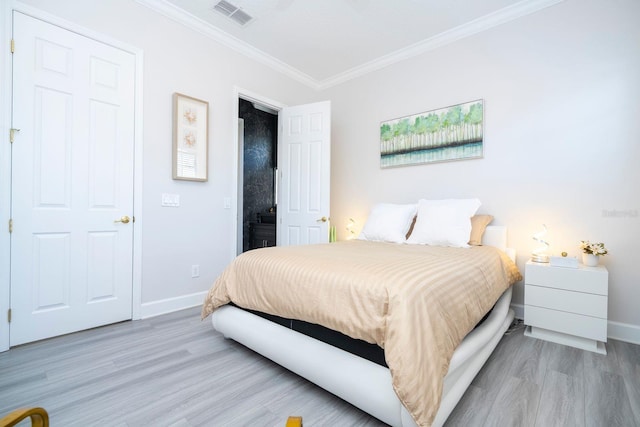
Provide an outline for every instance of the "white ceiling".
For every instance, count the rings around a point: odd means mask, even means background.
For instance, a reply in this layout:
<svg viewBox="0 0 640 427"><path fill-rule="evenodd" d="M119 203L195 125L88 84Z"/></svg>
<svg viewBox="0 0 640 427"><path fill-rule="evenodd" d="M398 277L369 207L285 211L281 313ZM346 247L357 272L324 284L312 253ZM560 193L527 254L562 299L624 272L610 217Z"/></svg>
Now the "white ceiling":
<svg viewBox="0 0 640 427"><path fill-rule="evenodd" d="M271 65L316 88L327 87L456 40L555 4L563 0L227 0L255 18L244 27L212 9L219 0L135 0L204 33L232 47Z"/></svg>

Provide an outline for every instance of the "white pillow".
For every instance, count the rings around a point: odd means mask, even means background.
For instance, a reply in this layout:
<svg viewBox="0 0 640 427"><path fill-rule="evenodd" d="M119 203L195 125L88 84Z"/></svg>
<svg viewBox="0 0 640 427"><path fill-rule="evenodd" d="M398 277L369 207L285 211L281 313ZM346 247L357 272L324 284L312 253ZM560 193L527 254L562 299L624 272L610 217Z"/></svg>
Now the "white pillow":
<svg viewBox="0 0 640 427"><path fill-rule="evenodd" d="M374 206L358 238L359 240L378 241L397 243L404 243L406 240L406 235L411 225L416 212L417 204L404 205L380 203Z"/></svg>
<svg viewBox="0 0 640 427"><path fill-rule="evenodd" d="M457 247L469 247L468 243L471 230L471 218L476 212L482 203L477 199L461 199L429 200L421 199L418 204L416 222L409 238L406 242L410 244L421 244Z"/></svg>

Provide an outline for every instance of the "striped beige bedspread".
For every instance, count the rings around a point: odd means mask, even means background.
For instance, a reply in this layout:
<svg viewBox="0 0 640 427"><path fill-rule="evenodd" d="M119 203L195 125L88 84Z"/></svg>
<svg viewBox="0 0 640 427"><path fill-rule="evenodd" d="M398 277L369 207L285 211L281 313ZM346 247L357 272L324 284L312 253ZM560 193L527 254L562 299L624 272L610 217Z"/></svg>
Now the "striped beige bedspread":
<svg viewBox="0 0 640 427"><path fill-rule="evenodd" d="M318 324L383 347L396 394L420 426L430 426L439 407L443 383L453 352L465 336L491 308L503 292L512 284L522 278L516 266L502 251L489 247L453 248L360 241L349 241L327 244L268 248L250 251L238 256L217 279L207 296L202 311L203 319L222 305L232 302L241 307Z"/></svg>

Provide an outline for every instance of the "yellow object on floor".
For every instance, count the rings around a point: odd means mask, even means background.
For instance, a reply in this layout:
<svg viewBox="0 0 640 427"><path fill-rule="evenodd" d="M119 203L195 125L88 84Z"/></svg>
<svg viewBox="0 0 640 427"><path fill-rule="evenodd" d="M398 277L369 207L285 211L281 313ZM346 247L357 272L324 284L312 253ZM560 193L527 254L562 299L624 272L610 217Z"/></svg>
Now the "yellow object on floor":
<svg viewBox="0 0 640 427"><path fill-rule="evenodd" d="M8 415L0 419L0 427L11 427L16 425L25 419L30 418L33 427L49 427L49 419L48 414L45 409L38 407L34 408L24 408L13 411Z"/></svg>
<svg viewBox="0 0 640 427"><path fill-rule="evenodd" d="M302 421L302 417L298 416L290 416L287 421L285 427L303 427Z"/></svg>

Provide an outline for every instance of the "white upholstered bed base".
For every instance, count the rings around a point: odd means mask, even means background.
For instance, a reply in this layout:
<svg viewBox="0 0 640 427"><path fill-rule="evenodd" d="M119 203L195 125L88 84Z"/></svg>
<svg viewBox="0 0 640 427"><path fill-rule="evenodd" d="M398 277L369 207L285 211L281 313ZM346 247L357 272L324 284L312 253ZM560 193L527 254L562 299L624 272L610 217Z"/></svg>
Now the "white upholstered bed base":
<svg viewBox="0 0 640 427"><path fill-rule="evenodd" d="M216 310L212 316L213 327L224 335L246 346L323 388L384 422L393 426L414 427L415 423L394 392L389 369L235 307L228 305ZM500 298L486 320L466 336L453 355L448 372L445 378L441 403L433 426L443 425L471 382L495 348L512 321L515 313L510 308L512 291L510 287ZM506 247L506 227L488 227L483 240L484 244L494 246L507 251L511 257L516 258Z"/></svg>

